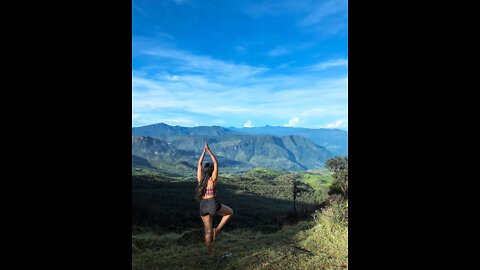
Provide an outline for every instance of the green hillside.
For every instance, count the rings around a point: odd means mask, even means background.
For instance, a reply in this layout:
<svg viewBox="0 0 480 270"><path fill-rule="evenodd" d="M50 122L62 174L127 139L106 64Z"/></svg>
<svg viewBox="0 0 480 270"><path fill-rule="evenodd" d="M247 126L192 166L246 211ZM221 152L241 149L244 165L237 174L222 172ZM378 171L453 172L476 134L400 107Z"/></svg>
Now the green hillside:
<svg viewBox="0 0 480 270"><path fill-rule="evenodd" d="M327 193L333 181L331 173L325 170L283 172L264 168L256 168L241 174L220 174L217 186L219 202L230 206L234 211L234 215L214 243L214 258L210 260L204 245L203 226L198 213L198 202L194 201L193 191L196 185L196 176L189 173L179 174L173 173L167 174L163 171L142 166L141 169L133 168L132 183L132 269L320 269L348 269L348 201L338 204L328 199ZM293 203L292 190L294 181L303 192L297 199L297 215L293 215ZM222 217L216 215L212 221L215 227Z"/></svg>

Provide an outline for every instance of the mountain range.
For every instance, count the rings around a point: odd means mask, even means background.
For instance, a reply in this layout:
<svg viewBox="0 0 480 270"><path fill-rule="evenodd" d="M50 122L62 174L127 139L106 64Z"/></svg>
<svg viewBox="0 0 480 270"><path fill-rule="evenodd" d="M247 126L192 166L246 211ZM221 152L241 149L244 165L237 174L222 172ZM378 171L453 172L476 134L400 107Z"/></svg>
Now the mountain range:
<svg viewBox="0 0 480 270"><path fill-rule="evenodd" d="M132 128L132 165L137 166L148 166L165 169L171 166L187 170L195 170L198 158L203 149L203 141L207 141L222 167L237 171L247 170L254 167L263 167L281 170L300 170L321 168L326 160L338 154L332 153L325 147L304 136L296 135L299 133L308 134L308 129L276 127L251 128L245 129L227 128L216 126L185 127L177 126L172 126L162 123L140 127ZM337 139L342 136L327 135L328 129L319 132L312 128L312 134L307 135L318 140L323 137L331 139L323 144L340 148L347 147L340 144L343 138ZM332 134L344 132L340 130L333 130ZM289 128L293 131L288 134ZM205 160L209 159L207 154Z"/></svg>
<svg viewBox="0 0 480 270"><path fill-rule="evenodd" d="M251 134L261 134L277 136L296 135L304 137L311 140L317 144L324 147L331 152L338 155L348 155L348 132L340 129L330 129L324 128L316 129L292 127L272 126L266 126L262 127L240 128L229 127L230 130Z"/></svg>

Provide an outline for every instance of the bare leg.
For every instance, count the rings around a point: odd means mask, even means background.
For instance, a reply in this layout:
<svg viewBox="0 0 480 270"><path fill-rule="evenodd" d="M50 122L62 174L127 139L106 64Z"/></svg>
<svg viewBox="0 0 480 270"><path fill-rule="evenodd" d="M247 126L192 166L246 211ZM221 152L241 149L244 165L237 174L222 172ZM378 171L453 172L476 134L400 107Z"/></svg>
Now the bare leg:
<svg viewBox="0 0 480 270"><path fill-rule="evenodd" d="M220 209L216 214L223 216L220 222L216 228L215 229L215 237L219 235L223 227L229 220L233 215L233 210L229 207L223 204L222 205Z"/></svg>
<svg viewBox="0 0 480 270"><path fill-rule="evenodd" d="M213 244L212 239L213 234L212 231L212 217L209 215L205 215L207 216L201 216L202 220L204 224L205 234L205 244L207 248L210 258L214 257L213 256L212 249Z"/></svg>

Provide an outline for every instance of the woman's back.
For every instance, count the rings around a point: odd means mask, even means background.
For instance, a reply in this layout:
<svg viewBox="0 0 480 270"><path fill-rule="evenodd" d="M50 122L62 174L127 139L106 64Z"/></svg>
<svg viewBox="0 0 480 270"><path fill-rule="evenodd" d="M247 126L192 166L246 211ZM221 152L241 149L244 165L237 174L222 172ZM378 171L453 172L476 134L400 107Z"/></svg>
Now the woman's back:
<svg viewBox="0 0 480 270"><path fill-rule="evenodd" d="M212 198L210 197L216 196L216 180L215 182L210 178L207 183L206 191L204 197L202 198Z"/></svg>

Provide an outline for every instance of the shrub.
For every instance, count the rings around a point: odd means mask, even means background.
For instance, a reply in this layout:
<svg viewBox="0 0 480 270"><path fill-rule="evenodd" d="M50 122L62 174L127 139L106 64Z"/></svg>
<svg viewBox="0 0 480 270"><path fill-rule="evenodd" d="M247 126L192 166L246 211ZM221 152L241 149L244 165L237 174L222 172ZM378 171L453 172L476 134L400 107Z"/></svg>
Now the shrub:
<svg viewBox="0 0 480 270"><path fill-rule="evenodd" d="M341 194L344 198L348 198L348 157L337 157L330 159L326 162L326 166L329 170L333 172L333 176L334 180L330 188L329 194Z"/></svg>

